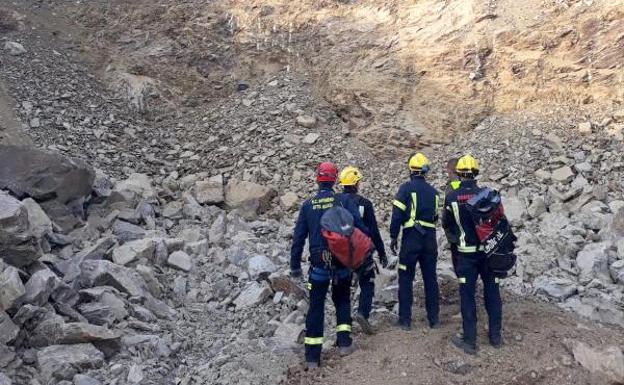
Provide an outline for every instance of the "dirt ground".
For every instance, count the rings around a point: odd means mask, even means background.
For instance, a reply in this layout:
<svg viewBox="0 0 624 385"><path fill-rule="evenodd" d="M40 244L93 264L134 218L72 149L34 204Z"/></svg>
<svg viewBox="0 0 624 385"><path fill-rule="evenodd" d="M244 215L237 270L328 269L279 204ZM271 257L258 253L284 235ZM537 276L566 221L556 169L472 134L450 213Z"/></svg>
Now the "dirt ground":
<svg viewBox="0 0 624 385"><path fill-rule="evenodd" d="M607 379L591 374L575 362L571 348L579 341L599 348L603 345L622 345L624 341L622 331L595 324L589 324L551 305L504 295L503 349L495 349L487 343L487 317L480 303L478 355L472 356L465 354L450 343L450 338L462 329L455 283L447 283L441 290L441 312L442 328L433 331L427 327L424 315L423 298L419 298L413 310L415 320L412 331L403 331L394 326L390 315L380 322L378 334L368 337L362 334L355 334L357 350L350 356L341 359L333 349L323 354L322 368L308 372L300 365L289 368L287 385L330 384L350 384L367 385L390 384L403 385L496 384L514 385L561 384L596 385L609 383Z"/></svg>

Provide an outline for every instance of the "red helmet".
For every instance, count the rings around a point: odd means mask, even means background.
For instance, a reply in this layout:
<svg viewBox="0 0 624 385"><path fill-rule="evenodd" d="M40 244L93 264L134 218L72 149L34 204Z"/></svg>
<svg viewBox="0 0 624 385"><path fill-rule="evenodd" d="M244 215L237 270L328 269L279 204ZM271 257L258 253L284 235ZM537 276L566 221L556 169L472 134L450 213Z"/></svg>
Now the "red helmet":
<svg viewBox="0 0 624 385"><path fill-rule="evenodd" d="M330 162L323 162L318 165L316 172L316 178L317 182L335 182L337 178L338 171L336 166Z"/></svg>

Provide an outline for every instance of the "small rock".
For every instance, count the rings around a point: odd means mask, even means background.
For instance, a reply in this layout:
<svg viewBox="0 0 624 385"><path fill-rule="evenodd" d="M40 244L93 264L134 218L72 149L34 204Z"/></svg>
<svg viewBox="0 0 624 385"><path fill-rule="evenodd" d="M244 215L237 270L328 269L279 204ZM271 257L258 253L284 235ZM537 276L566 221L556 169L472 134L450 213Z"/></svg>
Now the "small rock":
<svg viewBox="0 0 624 385"><path fill-rule="evenodd" d="M186 253L182 251L177 251L171 254L170 254L167 260L168 265L177 269L187 272L191 271L192 265L192 260L190 256Z"/></svg>
<svg viewBox="0 0 624 385"><path fill-rule="evenodd" d="M0 372L0 385L12 385L12 383L11 379L4 374L5 373Z"/></svg>
<svg viewBox="0 0 624 385"><path fill-rule="evenodd" d="M0 311L8 309L25 293L25 288L20 278L18 270L12 266L7 266L4 271L0 275Z"/></svg>
<svg viewBox="0 0 624 385"><path fill-rule="evenodd" d="M127 378L128 383L133 384L138 384L142 381L144 377L142 367L136 364L134 364L130 366Z"/></svg>
<svg viewBox="0 0 624 385"><path fill-rule="evenodd" d="M537 293L542 293L559 301L563 301L568 298L577 293L577 284L569 279L544 276L540 276L533 282Z"/></svg>
<svg viewBox="0 0 624 385"><path fill-rule="evenodd" d="M19 56L27 52L23 45L19 43L15 42L7 41L4 45L4 49L8 51L11 55L15 56Z"/></svg>
<svg viewBox="0 0 624 385"><path fill-rule="evenodd" d="M227 185L226 192L226 203L230 208L247 207L257 207L259 212L263 212L267 210L271 207L271 201L276 194L275 190L269 187L264 186L251 182L237 180L233 180Z"/></svg>
<svg viewBox="0 0 624 385"><path fill-rule="evenodd" d="M155 241L152 239L142 239L129 242L113 250L112 257L114 262L121 265L125 265L143 258L150 260L153 258L155 249Z"/></svg>
<svg viewBox="0 0 624 385"><path fill-rule="evenodd" d="M214 205L218 204L223 203L225 198L224 191L224 187L223 176L220 174L212 177L205 181L200 181L196 182L194 190L196 199L198 203L203 204Z"/></svg>
<svg viewBox="0 0 624 385"><path fill-rule="evenodd" d="M557 169L552 172L552 178L556 181L566 184L571 182L574 178L574 174L572 170L569 166L564 166Z"/></svg>
<svg viewBox="0 0 624 385"><path fill-rule="evenodd" d="M268 273L269 274L274 272L278 269L270 259L263 255L257 255L249 259L248 264L248 270L250 277L255 279L260 275L264 273Z"/></svg>
<svg viewBox="0 0 624 385"><path fill-rule="evenodd" d="M241 309L258 305L265 302L272 295L272 291L264 282L260 283L253 281L246 286L234 302L237 308Z"/></svg>
<svg viewBox="0 0 624 385"><path fill-rule="evenodd" d="M316 133L309 133L302 139L302 143L312 145L310 144L314 144L320 137L320 134Z"/></svg>
<svg viewBox="0 0 624 385"><path fill-rule="evenodd" d="M101 385L101 382L89 376L80 374L76 374L73 379L73 381L74 385Z"/></svg>
<svg viewBox="0 0 624 385"><path fill-rule="evenodd" d="M49 270L45 269L42 269L33 274L27 282L25 286L25 293L22 299L23 303L34 304L32 305L42 306L46 304L51 294L55 287L58 280L57 276Z"/></svg>
<svg viewBox="0 0 624 385"><path fill-rule="evenodd" d="M591 134L592 130L592 127L591 122L583 122L578 124L578 129L579 133L584 134Z"/></svg>
<svg viewBox="0 0 624 385"><path fill-rule="evenodd" d="M296 193L292 192L288 192L286 193L280 197L280 202L282 206L286 209L290 209L294 207L298 204L299 200L299 198Z"/></svg>
<svg viewBox="0 0 624 385"><path fill-rule="evenodd" d="M297 125L298 124L303 127L308 128L312 128L316 126L317 121L315 117L307 115L301 115L296 118Z"/></svg>
<svg viewBox="0 0 624 385"><path fill-rule="evenodd" d="M0 310L0 344L6 344L13 341L17 336L19 332L19 328L12 320L6 312Z"/></svg>

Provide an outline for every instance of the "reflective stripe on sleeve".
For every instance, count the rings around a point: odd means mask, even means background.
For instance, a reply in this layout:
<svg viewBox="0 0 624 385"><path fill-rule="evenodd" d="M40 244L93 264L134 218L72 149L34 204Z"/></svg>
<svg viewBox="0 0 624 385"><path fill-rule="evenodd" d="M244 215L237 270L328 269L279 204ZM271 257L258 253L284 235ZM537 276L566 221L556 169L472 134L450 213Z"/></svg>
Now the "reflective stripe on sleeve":
<svg viewBox="0 0 624 385"><path fill-rule="evenodd" d="M500 284L501 280L499 277L495 277L494 281L496 284Z"/></svg>
<svg viewBox="0 0 624 385"><path fill-rule="evenodd" d="M304 344L309 345L322 345L323 343L323 337L305 337L304 342Z"/></svg>
<svg viewBox="0 0 624 385"><path fill-rule="evenodd" d="M351 332L352 328L351 325L347 324L339 324L341 325L337 325L336 330L338 332Z"/></svg>
<svg viewBox="0 0 624 385"><path fill-rule="evenodd" d="M407 266L403 264L398 264L398 269L401 270L407 270Z"/></svg>
<svg viewBox="0 0 624 385"><path fill-rule="evenodd" d="M364 218L365 207L361 205L359 207L359 211L360 217Z"/></svg>
<svg viewBox="0 0 624 385"><path fill-rule="evenodd" d="M400 201L398 200L393 200L393 205L400 209L400 210L405 211L407 207L405 207L407 206Z"/></svg>
<svg viewBox="0 0 624 385"><path fill-rule="evenodd" d="M459 277L459 283L464 284L466 283L466 278L464 277Z"/></svg>

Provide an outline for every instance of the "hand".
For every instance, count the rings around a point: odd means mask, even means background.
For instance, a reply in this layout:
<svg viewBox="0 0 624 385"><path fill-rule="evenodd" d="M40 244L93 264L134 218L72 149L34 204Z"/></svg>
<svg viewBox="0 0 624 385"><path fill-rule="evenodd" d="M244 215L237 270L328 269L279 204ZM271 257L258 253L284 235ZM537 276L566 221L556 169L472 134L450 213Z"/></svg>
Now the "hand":
<svg viewBox="0 0 624 385"><path fill-rule="evenodd" d="M383 268L387 268L388 264L388 260L386 255L384 253L383 255L379 255L379 260Z"/></svg>
<svg viewBox="0 0 624 385"><path fill-rule="evenodd" d="M395 237L394 239L391 239L390 250L392 251L393 255L397 255L398 241Z"/></svg>
<svg viewBox="0 0 624 385"><path fill-rule="evenodd" d="M300 269L294 269L296 270L291 270L290 275L293 278L298 278L302 277L302 270Z"/></svg>

